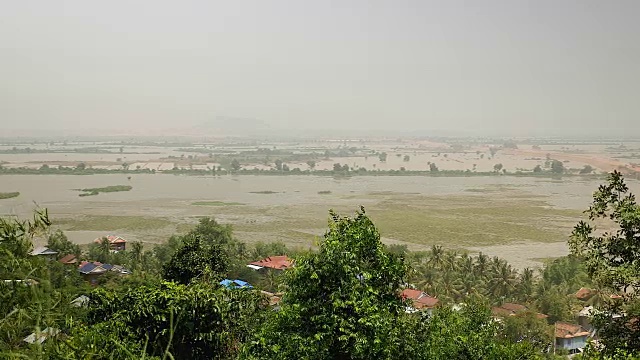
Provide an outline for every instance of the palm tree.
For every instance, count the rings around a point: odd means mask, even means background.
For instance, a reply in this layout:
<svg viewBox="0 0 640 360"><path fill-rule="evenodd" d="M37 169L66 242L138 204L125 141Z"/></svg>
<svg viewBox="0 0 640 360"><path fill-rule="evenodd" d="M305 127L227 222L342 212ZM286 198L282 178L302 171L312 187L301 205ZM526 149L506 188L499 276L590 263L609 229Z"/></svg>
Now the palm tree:
<svg viewBox="0 0 640 360"><path fill-rule="evenodd" d="M143 246L141 242L139 241L135 241L137 242L133 242L130 249L130 253L131 263L132 270L137 270L142 265L143 255Z"/></svg>
<svg viewBox="0 0 640 360"><path fill-rule="evenodd" d="M475 273L481 278L485 278L487 272L489 268L489 257L481 252L480 252L476 258L475 265Z"/></svg>
<svg viewBox="0 0 640 360"><path fill-rule="evenodd" d="M512 296L513 292L515 288L515 284L517 280L515 274L510 265L503 263L499 267L495 268L496 272L494 273L492 277L489 281L489 289L490 293L495 299L500 298L504 298Z"/></svg>
<svg viewBox="0 0 640 360"><path fill-rule="evenodd" d="M528 303L532 298L534 294L534 276L533 270L529 268L525 268L522 273L519 277L519 281L517 285L517 294L519 299Z"/></svg>
<svg viewBox="0 0 640 360"><path fill-rule="evenodd" d="M442 268L443 263L444 264L443 260L444 254L444 250L441 246L433 245L431 250L430 257L429 261L432 266L438 268Z"/></svg>

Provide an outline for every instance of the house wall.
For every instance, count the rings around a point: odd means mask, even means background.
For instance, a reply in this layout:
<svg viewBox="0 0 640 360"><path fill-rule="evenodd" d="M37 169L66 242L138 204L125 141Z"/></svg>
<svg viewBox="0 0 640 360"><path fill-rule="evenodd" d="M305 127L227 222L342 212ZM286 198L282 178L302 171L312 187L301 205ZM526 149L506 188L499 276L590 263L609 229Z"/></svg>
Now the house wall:
<svg viewBox="0 0 640 360"><path fill-rule="evenodd" d="M556 342L557 346L568 350L583 348L586 346L586 340L587 340L586 336L581 336L583 337L565 338L560 338L556 339Z"/></svg>

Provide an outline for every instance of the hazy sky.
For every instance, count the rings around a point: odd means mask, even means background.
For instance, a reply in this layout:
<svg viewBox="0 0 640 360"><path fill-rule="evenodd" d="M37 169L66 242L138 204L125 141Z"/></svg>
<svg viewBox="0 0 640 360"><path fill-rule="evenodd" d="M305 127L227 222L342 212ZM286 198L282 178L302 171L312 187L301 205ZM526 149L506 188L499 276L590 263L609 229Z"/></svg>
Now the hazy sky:
<svg viewBox="0 0 640 360"><path fill-rule="evenodd" d="M620 134L640 133L640 0L434 1L266 0L184 1L0 0L0 124L12 129L186 127L222 116L259 119L276 128L323 129L400 129L405 131L458 130L473 133L501 132L515 135L569 133L576 126L581 133L596 134L609 128Z"/></svg>

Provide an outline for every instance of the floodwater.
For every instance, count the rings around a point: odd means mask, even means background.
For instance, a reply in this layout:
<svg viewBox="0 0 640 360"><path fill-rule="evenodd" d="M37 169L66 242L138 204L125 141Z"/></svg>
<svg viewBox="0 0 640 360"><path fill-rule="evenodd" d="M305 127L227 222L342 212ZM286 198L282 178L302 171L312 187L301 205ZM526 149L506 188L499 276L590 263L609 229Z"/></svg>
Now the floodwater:
<svg viewBox="0 0 640 360"><path fill-rule="evenodd" d="M159 202L184 202L210 200L241 203L254 206L306 204L325 204L328 197L318 194L319 191L331 191L332 195L366 195L373 192L413 193L423 195L437 195L474 194L470 190L479 190L495 186L509 186L536 196L544 196L553 206L570 209L585 209L591 201L592 193L602 181L575 178L553 179L502 176L482 177L359 176L348 178L337 178L318 176L197 176L152 174L138 174L129 176L125 174L106 174L102 175L0 175L0 191L22 193L18 198L0 200L0 214L29 215L34 203L54 210L59 207L90 208L98 203L143 203L148 201ZM89 197L79 197L76 189L102 187L111 185L132 185L132 191L103 194ZM638 181L630 181L629 185L637 194L640 190ZM264 191L275 192L271 194L255 193Z"/></svg>
<svg viewBox="0 0 640 360"><path fill-rule="evenodd" d="M513 189L533 197L539 197L555 208L583 210L589 206L593 192L603 180L587 180L575 177L556 180L541 178L502 176L480 177L360 176L348 178L337 178L317 176L276 176L272 175L212 176L193 176L157 174L110 174L106 175L0 175L0 192L20 192L20 197L0 200L0 215L29 216L36 205L48 208L51 215L56 218L74 218L85 215L139 216L168 218L178 223L210 209L191 205L196 201L236 202L262 209L273 207L305 205L314 208L328 209L342 206L351 207L376 201L372 193L390 193L431 196L464 195L491 196L491 192L503 189ZM539 258L560 256L567 253L566 242L548 243L508 244L469 249L503 257L517 267L534 266ZM80 197L76 189L111 186L112 185L131 185L134 189L126 192L104 193L96 196ZM79 243L86 243L103 233L98 231L67 231L69 238ZM134 239L149 240L142 234L132 231L119 234ZM634 193L640 193L640 182L632 180L627 182ZM406 243L412 249L429 249L426 245ZM154 239L165 239L169 235L161 233L153 233ZM317 194L321 191L331 191L331 196ZM404 243L398 239L385 239L392 243ZM353 204L355 197L359 204Z"/></svg>

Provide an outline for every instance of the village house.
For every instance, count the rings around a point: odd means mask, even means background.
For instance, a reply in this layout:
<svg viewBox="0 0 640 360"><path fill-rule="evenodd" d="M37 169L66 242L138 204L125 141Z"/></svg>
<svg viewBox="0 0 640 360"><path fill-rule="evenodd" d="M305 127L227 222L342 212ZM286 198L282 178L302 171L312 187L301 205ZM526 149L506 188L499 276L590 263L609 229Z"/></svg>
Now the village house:
<svg viewBox="0 0 640 360"><path fill-rule="evenodd" d="M590 336L590 332L587 331L579 325L562 322L557 322L555 325L555 343L556 349L565 349L571 354L579 353L586 346L588 337Z"/></svg>
<svg viewBox="0 0 640 360"><path fill-rule="evenodd" d="M36 247L31 253L32 256L40 256L45 258L50 261L55 260L56 256L59 253L55 251L48 248L49 247L39 246L41 247Z"/></svg>
<svg viewBox="0 0 640 360"><path fill-rule="evenodd" d="M103 275L109 271L115 272L120 275L127 275L131 273L130 271L119 265L103 264L99 262L88 262L85 261L81 262L78 270L82 276L84 280L89 282L92 285L97 285L98 279L101 275Z"/></svg>
<svg viewBox="0 0 640 360"><path fill-rule="evenodd" d="M402 300L407 303L406 309L405 311L410 313L418 311L426 311L431 313L433 308L434 308L438 305L439 301L438 299L427 294L419 290L407 288L402 291L401 296Z"/></svg>
<svg viewBox="0 0 640 360"><path fill-rule="evenodd" d="M79 261L78 260L74 254L69 254L65 256L58 260L61 263L67 265L75 264Z"/></svg>
<svg viewBox="0 0 640 360"><path fill-rule="evenodd" d="M284 255L280 256L273 256L254 262L253 262L246 266L255 270L269 269L276 270L284 270L289 268L293 266L293 260Z"/></svg>
<svg viewBox="0 0 640 360"><path fill-rule="evenodd" d="M126 243L127 241L123 238L119 236L111 235L95 239L94 242L99 244L100 242L101 244L104 239L107 239L109 243L110 249L110 250L115 251L122 251L126 250Z"/></svg>
<svg viewBox="0 0 640 360"><path fill-rule="evenodd" d="M236 280L224 279L219 284L229 289L241 289L246 288L250 289L254 287L253 286L247 282L237 279Z"/></svg>

